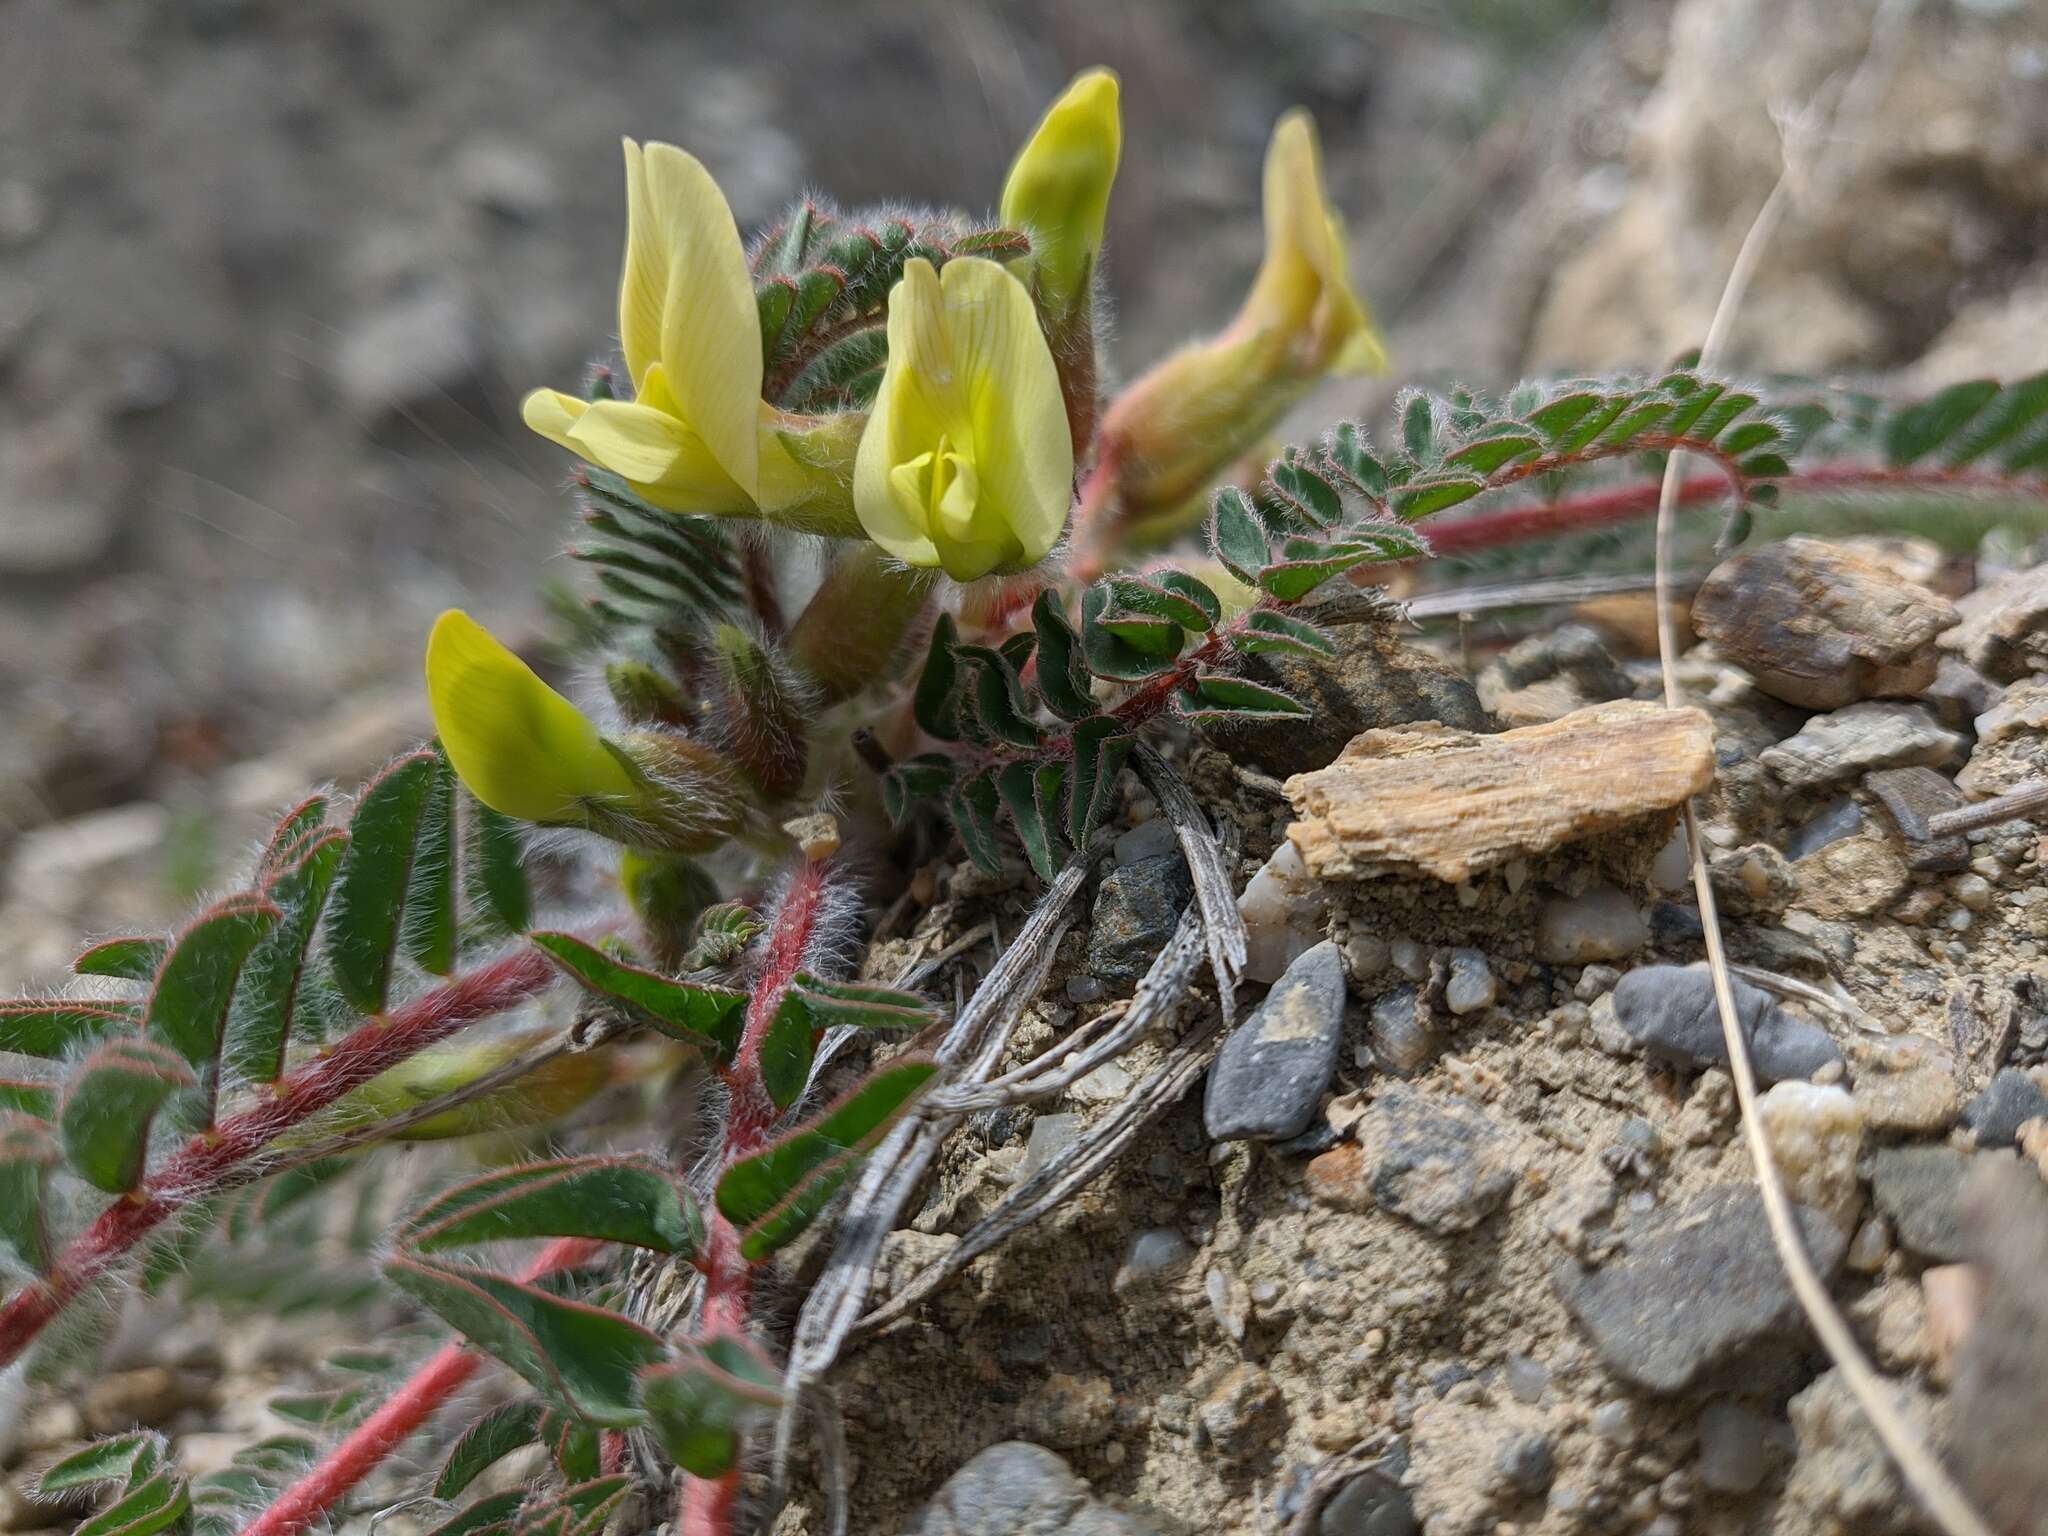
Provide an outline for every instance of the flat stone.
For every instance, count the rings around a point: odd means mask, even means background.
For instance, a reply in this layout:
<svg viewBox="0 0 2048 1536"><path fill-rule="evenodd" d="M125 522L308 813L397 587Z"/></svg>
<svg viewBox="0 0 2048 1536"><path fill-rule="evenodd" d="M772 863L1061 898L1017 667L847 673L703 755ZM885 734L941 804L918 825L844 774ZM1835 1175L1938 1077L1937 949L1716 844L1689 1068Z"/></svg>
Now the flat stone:
<svg viewBox="0 0 2048 1536"><path fill-rule="evenodd" d="M1960 1192L1978 1154L1943 1145L1908 1145L1881 1149L1870 1161L1870 1176L1873 1204L1890 1220L1899 1244L1926 1259L1949 1263L1968 1257L1963 1231Z"/></svg>
<svg viewBox="0 0 2048 1536"><path fill-rule="evenodd" d="M1152 1520L1102 1504L1061 1457L1043 1447L1022 1441L1007 1441L986 1448L955 1472L905 1528L905 1536L1161 1536L1162 1528Z"/></svg>
<svg viewBox="0 0 2048 1536"><path fill-rule="evenodd" d="M1921 695L1922 701L1932 707L1944 725L1961 730L2002 700L2004 690L1956 655L1943 653L1934 682Z"/></svg>
<svg viewBox="0 0 2048 1536"><path fill-rule="evenodd" d="M1942 727L1927 710L1917 705L1887 702L1863 702L1809 720L1796 736L1760 752L1758 760L1788 789L1815 789L1853 778L1871 770L1915 765L1942 766L1961 759L1966 739Z"/></svg>
<svg viewBox="0 0 2048 1536"><path fill-rule="evenodd" d="M1933 642L1937 634L1958 624L1960 615L1948 601L1899 575L1890 565L1861 551L1801 535L1724 560L1703 582L1692 605L1692 626L1726 658L1745 669L1765 693L1805 708L1825 711L1873 697L1915 695L1935 680L1939 657Z"/></svg>
<svg viewBox="0 0 2048 1536"><path fill-rule="evenodd" d="M1981 586L1956 602L1962 622L1942 636L1941 643L1990 680L2006 684L2033 672L2048 671L2048 564L2007 573Z"/></svg>
<svg viewBox="0 0 2048 1536"><path fill-rule="evenodd" d="M1634 901L1611 885L1598 884L1575 896L1559 897L1545 903L1538 917L1536 947L1539 958L1554 964L1580 965L1627 958L1649 940L1649 929Z"/></svg>
<svg viewBox="0 0 2048 1536"><path fill-rule="evenodd" d="M2015 682L1998 703L1975 720L1976 742L1967 762L1956 778L1957 789L1971 798L1989 798L2048 775L2048 677L2028 677Z"/></svg>
<svg viewBox="0 0 2048 1536"><path fill-rule="evenodd" d="M1194 883L1183 855L1177 850L1119 865L1102 880L1093 906L1086 961L1087 973L1108 984L1130 984L1143 976L1173 934L1183 910L1194 895Z"/></svg>
<svg viewBox="0 0 2048 1536"><path fill-rule="evenodd" d="M2048 1093L2026 1072L2011 1067L1998 1072L1984 1090L1963 1108L1962 1119L1975 1133L1979 1147L2009 1147L2016 1144L2018 1130L2027 1120L2048 1115Z"/></svg>
<svg viewBox="0 0 2048 1536"><path fill-rule="evenodd" d="M1415 870L1447 882L1669 812L1713 781L1713 727L1705 712L1624 700L1579 710L1558 720L1485 736L1432 723L1365 731L1329 767L1289 779L1285 788L1299 818L1287 830L1312 875L1350 880Z"/></svg>
<svg viewBox="0 0 2048 1536"><path fill-rule="evenodd" d="M1806 1326L1769 1236L1760 1196L1751 1185L1725 1185L1693 1197L1646 1228L1628 1230L1624 1255L1595 1270L1564 1259L1552 1268L1553 1286L1611 1375L1642 1390L1663 1394L1683 1392L1758 1345L1801 1339ZM1806 1248L1823 1277L1831 1277L1842 1259L1847 1239L1826 1216L1799 1206L1795 1212Z"/></svg>
<svg viewBox="0 0 2048 1536"><path fill-rule="evenodd" d="M1907 846L1906 865L1915 872L1950 873L1967 867L1970 856L1968 841L1958 834L1936 839L1930 835L1931 818L1966 804L1962 791L1948 777L1925 765L1870 772L1863 781L1892 818Z"/></svg>
<svg viewBox="0 0 2048 1536"><path fill-rule="evenodd" d="M1728 1065L1726 1045L1711 976L1704 968L1661 965L1636 968L1623 977L1613 993L1616 1018L1645 1054L1663 1061L1693 1069ZM1767 992L1731 977L1733 1001L1759 1080L1766 1084L1810 1077L1830 1062L1841 1061L1841 1053L1824 1028L1788 1013Z"/></svg>
<svg viewBox="0 0 2048 1536"><path fill-rule="evenodd" d="M1338 647L1337 656L1313 659L1274 655L1248 657L1244 675L1289 693L1311 708L1310 717L1268 721L1236 720L1203 728L1203 735L1238 759L1277 776L1307 772L1330 764L1361 731L1416 722L1439 722L1465 731L1487 731L1493 724L1464 675L1447 662L1401 638L1389 622L1373 622L1323 625Z"/></svg>
<svg viewBox="0 0 2048 1536"><path fill-rule="evenodd" d="M1414 1536L1419 1528L1409 1491L1401 1485L1410 1463L1405 1444L1398 1441L1388 1452L1343 1485L1323 1507L1317 1519L1316 1536Z"/></svg>
<svg viewBox="0 0 2048 1536"><path fill-rule="evenodd" d="M1312 1197L1333 1208L1355 1211L1382 1208L1437 1233L1470 1231L1500 1207L1518 1180L1519 1142L1463 1098L1430 1096L1398 1083L1389 1083L1378 1093L1357 1125L1358 1142L1334 1148L1309 1164L1307 1184Z"/></svg>
<svg viewBox="0 0 2048 1536"><path fill-rule="evenodd" d="M1296 959L1254 1012L1225 1041L1209 1073L1204 1105L1204 1124L1211 1140L1284 1140L1298 1135L1308 1126L1335 1071L1347 992L1341 954L1336 944L1326 939Z"/></svg>

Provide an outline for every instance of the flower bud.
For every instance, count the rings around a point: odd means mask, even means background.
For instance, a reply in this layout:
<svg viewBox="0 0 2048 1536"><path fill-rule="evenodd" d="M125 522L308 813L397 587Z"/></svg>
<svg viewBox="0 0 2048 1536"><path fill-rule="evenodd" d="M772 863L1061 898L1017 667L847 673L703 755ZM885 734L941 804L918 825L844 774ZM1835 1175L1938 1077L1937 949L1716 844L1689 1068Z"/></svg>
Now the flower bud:
<svg viewBox="0 0 2048 1536"><path fill-rule="evenodd" d="M593 810L619 810L639 800L642 786L618 750L601 736L593 722L466 613L451 608L438 618L428 642L425 665L429 699L439 737L460 779L481 802L504 814L544 825L588 825Z"/></svg>
<svg viewBox="0 0 2048 1536"><path fill-rule="evenodd" d="M887 363L856 458L853 501L861 524L873 541L908 566L941 568L959 582L1034 564L1052 549L1064 525L1072 491L1073 453L1057 370L1029 296L1018 279L990 260L968 257L948 261L942 274L921 258L910 260L890 296Z"/></svg>
<svg viewBox="0 0 2048 1536"><path fill-rule="evenodd" d="M1121 136L1118 78L1112 71L1099 68L1080 73L1050 108L1013 163L1003 189L999 215L1006 226L1028 230L1033 240L1033 254L1012 267L1031 287L1041 307L1054 322L1086 303L1102 242L1109 199L1120 158Z"/></svg>
<svg viewBox="0 0 2048 1536"><path fill-rule="evenodd" d="M1318 378L1329 372L1352 373L1384 369L1387 357L1371 317L1349 282L1341 224L1326 199L1313 124L1299 108L1281 118L1268 148L1263 177L1266 256L1238 314L1222 333L1174 352L1118 398L1103 423L1104 454L1114 461L1124 517L1138 518L1169 509L1200 493L1214 476L1267 431Z"/></svg>

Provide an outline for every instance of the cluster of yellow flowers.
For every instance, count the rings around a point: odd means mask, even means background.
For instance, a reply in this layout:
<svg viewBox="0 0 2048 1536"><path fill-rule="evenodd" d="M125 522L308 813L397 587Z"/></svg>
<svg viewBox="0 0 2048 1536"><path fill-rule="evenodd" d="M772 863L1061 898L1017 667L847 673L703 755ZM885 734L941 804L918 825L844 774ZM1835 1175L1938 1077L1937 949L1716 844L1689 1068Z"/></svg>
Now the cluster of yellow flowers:
<svg viewBox="0 0 2048 1536"><path fill-rule="evenodd" d="M1117 77L1099 68L1080 75L1050 109L1007 175L999 216L1031 236L1031 252L1006 265L977 256L908 261L888 298L886 364L870 409L812 417L764 401L763 336L752 276L736 219L702 163L674 145L625 143L627 230L619 304L619 339L633 395L593 400L539 388L523 402L526 425L629 484L650 505L680 513L748 516L795 528L867 540L905 567L938 569L960 583L1033 567L1056 548L1075 495L1076 444L1055 347L1093 346L1089 321L1109 199L1122 151ZM1118 501L1135 516L1184 502L1260 438L1315 377L1383 365L1378 333L1348 280L1340 223L1327 202L1312 124L1297 110L1278 124L1264 169L1265 260L1237 317L1222 333L1181 349L1131 386L1112 406L1094 437L1099 462L1114 469ZM464 613L450 611L437 623L426 655L429 690L439 734L458 773L485 804L535 823L581 825L624 819L651 791L637 762Z"/></svg>

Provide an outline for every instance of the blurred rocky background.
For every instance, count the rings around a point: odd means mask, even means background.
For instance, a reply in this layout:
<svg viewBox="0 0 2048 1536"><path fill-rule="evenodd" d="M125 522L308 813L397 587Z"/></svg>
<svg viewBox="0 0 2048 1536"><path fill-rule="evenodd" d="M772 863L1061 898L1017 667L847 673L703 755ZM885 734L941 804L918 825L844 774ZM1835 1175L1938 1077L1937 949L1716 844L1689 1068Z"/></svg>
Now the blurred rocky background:
<svg viewBox="0 0 2048 1536"><path fill-rule="evenodd" d="M78 931L158 921L237 858L263 814L313 779L352 779L424 726L416 657L432 613L465 602L503 630L540 633L539 585L564 534L563 459L519 428L516 401L535 382L570 383L608 339L622 219L616 139L623 133L682 142L713 167L743 223L769 220L793 189L987 205L1017 139L1076 67L1104 61L1123 73L1128 146L1110 231L1118 364L1128 371L1227 313L1258 255L1257 164L1271 120L1293 100L1316 112L1362 285L1389 324L1400 380L1502 384L1531 371L1660 362L1699 341L1734 249L1779 169L1779 127L1837 88L1879 31L1873 103L1776 241L1734 338L1741 365L1927 382L2036 369L2048 358L2048 0L1540 0L987 3L595 0L567 6L497 0L0 0L0 984L56 976ZM1383 407L1387 385L1338 387L1305 408L1316 420Z"/></svg>

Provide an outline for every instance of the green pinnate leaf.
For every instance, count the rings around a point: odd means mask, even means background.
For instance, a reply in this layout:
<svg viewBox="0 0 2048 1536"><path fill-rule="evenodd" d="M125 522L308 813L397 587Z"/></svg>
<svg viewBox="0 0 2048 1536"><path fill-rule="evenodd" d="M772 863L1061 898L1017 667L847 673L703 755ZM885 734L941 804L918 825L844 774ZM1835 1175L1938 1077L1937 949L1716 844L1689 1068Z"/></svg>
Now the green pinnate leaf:
<svg viewBox="0 0 2048 1536"><path fill-rule="evenodd" d="M1206 533L1210 549L1232 575L1248 585L1256 582L1257 574L1267 563L1270 553L1267 535L1245 494L1235 486L1226 486L1215 491Z"/></svg>
<svg viewBox="0 0 2048 1536"><path fill-rule="evenodd" d="M939 753L924 754L892 765L883 782L885 807L893 822L901 824L913 802L945 794L953 786L955 766L951 758Z"/></svg>
<svg viewBox="0 0 2048 1536"><path fill-rule="evenodd" d="M650 1368L641 1379L642 1400L661 1445L672 1461L692 1476L718 1478L738 1464L744 1430L752 1422L775 1410L782 1400L778 1373L754 1345L735 1334L720 1334L686 1347L682 1359Z"/></svg>
<svg viewBox="0 0 2048 1536"><path fill-rule="evenodd" d="M47 1177L60 1156L50 1128L43 1119L18 1112L0 1113L0 1242L27 1271L39 1273L47 1267L50 1255L45 1215Z"/></svg>
<svg viewBox="0 0 2048 1536"><path fill-rule="evenodd" d="M415 860L426 819L438 802L445 764L437 752L421 751L396 760L364 788L350 822L351 843L329 903L328 949L333 977L346 1000L362 1014L381 1013L388 1000Z"/></svg>
<svg viewBox="0 0 2048 1536"><path fill-rule="evenodd" d="M1298 519L1309 526L1326 529L1336 524L1343 516L1342 500L1337 487L1324 478L1313 465L1300 458L1292 448L1269 466L1266 479L1266 490Z"/></svg>
<svg viewBox="0 0 2048 1536"><path fill-rule="evenodd" d="M428 1532L425 1536L503 1536L511 1530L511 1525L528 1491L523 1487L482 1498Z"/></svg>
<svg viewBox="0 0 2048 1536"><path fill-rule="evenodd" d="M1972 463L2011 444L2023 451L2032 432L2035 443L2048 439L2034 430L2048 424L2048 370L2008 384L1992 402L1971 419L1967 431L1950 438L1945 456L1952 466Z"/></svg>
<svg viewBox="0 0 2048 1536"><path fill-rule="evenodd" d="M168 1096L196 1082L190 1069L177 1053L151 1039L119 1038L100 1044L79 1063L67 1082L58 1124L66 1158L71 1167L95 1187L117 1195L127 1192L141 1180L153 1118Z"/></svg>
<svg viewBox="0 0 2048 1536"><path fill-rule="evenodd" d="M1884 426L1883 445L1888 462L1896 466L1910 465L1932 454L1964 430L2000 393L1997 380L1979 379L1954 384L1917 403L1897 411Z"/></svg>
<svg viewBox="0 0 2048 1536"><path fill-rule="evenodd" d="M532 895L524 861L524 839L519 823L465 794L468 831L465 871L469 900L499 934L523 934L532 919Z"/></svg>
<svg viewBox="0 0 2048 1536"><path fill-rule="evenodd" d="M451 1449L434 1484L432 1493L436 1499L453 1500L487 1469L508 1454L539 1439L543 1406L537 1399L527 1398L500 1405L490 1410L470 1425Z"/></svg>
<svg viewBox="0 0 2048 1536"><path fill-rule="evenodd" d="M1476 475L1447 475L1423 481L1414 481L1391 493L1390 508L1396 517L1411 521L1431 515L1471 499L1487 489L1487 481ZM1343 535L1348 539L1355 530L1347 528Z"/></svg>
<svg viewBox="0 0 2048 1536"><path fill-rule="evenodd" d="M72 965L75 973L148 983L154 978L169 948L168 940L154 936L117 936L100 941L80 953Z"/></svg>
<svg viewBox="0 0 2048 1536"><path fill-rule="evenodd" d="M550 1292L471 1265L431 1261L401 1251L384 1264L385 1277L435 1313L477 1347L492 1355L556 1402L601 1426L629 1427L643 1420L634 1389L638 1372L668 1353L659 1337L612 1311Z"/></svg>
<svg viewBox="0 0 2048 1536"><path fill-rule="evenodd" d="M1369 451L1363 430L1355 423L1348 422L1337 425L1323 453L1327 462L1355 493L1378 503L1388 488L1388 475L1383 463Z"/></svg>
<svg viewBox="0 0 2048 1536"><path fill-rule="evenodd" d="M961 737L958 702L960 664L956 656L957 630L950 614L941 613L935 623L926 660L913 695L913 713L921 729L934 738L943 741L958 741Z"/></svg>
<svg viewBox="0 0 2048 1536"><path fill-rule="evenodd" d="M163 1469L140 1483L97 1515L77 1526L71 1536L149 1536L182 1528L191 1514L190 1488L185 1479Z"/></svg>
<svg viewBox="0 0 2048 1536"><path fill-rule="evenodd" d="M759 1066L764 1088L778 1110L787 1109L801 1096L809 1080L819 1026L805 999L792 990L786 990L761 1040Z"/></svg>
<svg viewBox="0 0 2048 1536"><path fill-rule="evenodd" d="M453 1187L418 1208L399 1229L398 1241L422 1254L504 1240L572 1236L621 1243L691 1259L701 1250L705 1228L694 1198L658 1161L644 1154L571 1156L497 1171Z"/></svg>
<svg viewBox="0 0 2048 1536"><path fill-rule="evenodd" d="M1314 625L1274 609L1257 609L1247 615L1244 628L1234 639L1234 649L1247 654L1280 653L1312 658L1334 656L1337 652L1336 642Z"/></svg>
<svg viewBox="0 0 2048 1536"><path fill-rule="evenodd" d="M301 846L297 864L275 870L265 893L282 915L249 953L231 996L225 1034L224 1059L232 1072L251 1081L270 1082L282 1073L285 1053L299 1009L313 937L347 847L347 834L338 828L323 831Z"/></svg>
<svg viewBox="0 0 2048 1536"><path fill-rule="evenodd" d="M1608 450L1624 448L1635 439L1660 427L1672 413L1673 402L1651 398L1627 406L1597 436L1597 446Z"/></svg>
<svg viewBox="0 0 2048 1536"><path fill-rule="evenodd" d="M1694 440L1711 442L1758 403L1756 395L1725 389L1693 421L1689 434Z"/></svg>
<svg viewBox="0 0 2048 1536"><path fill-rule="evenodd" d="M1313 713L1307 706L1283 691L1230 674L1202 673L1193 679L1183 698L1181 712L1190 719L1205 720L1214 718L1244 716L1304 718Z"/></svg>
<svg viewBox="0 0 2048 1536"><path fill-rule="evenodd" d="M1072 733L1068 779L1068 838L1073 847L1083 848L1114 807L1120 774L1135 742L1112 716L1097 716L1077 724Z"/></svg>
<svg viewBox="0 0 2048 1536"><path fill-rule="evenodd" d="M1080 640L1067 619L1058 594L1050 588L1040 593L1033 605L1033 621L1037 652L1039 692L1050 710L1060 719L1072 721L1093 713L1094 706Z"/></svg>
<svg viewBox="0 0 2048 1536"><path fill-rule="evenodd" d="M456 961L458 904L456 801L456 779L451 766L437 751L438 769L432 774L425 805L419 822L400 931L401 945L406 955L428 973L445 976L452 973Z"/></svg>
<svg viewBox="0 0 2048 1536"><path fill-rule="evenodd" d="M1602 403L1604 397L1591 391L1574 391L1555 398L1527 413L1526 420L1545 440L1555 444L1562 436L1575 428Z"/></svg>
<svg viewBox="0 0 2048 1536"><path fill-rule="evenodd" d="M530 935L533 942L587 989L613 1001L672 1036L713 1050L721 1061L729 1061L737 1050L747 995L735 989L679 980L620 961L578 937L563 932L543 931Z"/></svg>
<svg viewBox="0 0 2048 1536"><path fill-rule="evenodd" d="M1724 453L1738 458L1753 451L1778 442L1782 435L1775 423L1760 419L1753 419L1736 426L1720 437L1719 446Z"/></svg>
<svg viewBox="0 0 2048 1536"><path fill-rule="evenodd" d="M997 778L998 792L1017 829L1027 858L1042 881L1053 879L1063 854L1056 829L1060 787L1065 767L1056 761L1040 763L1022 762L1006 765Z"/></svg>
<svg viewBox="0 0 2048 1536"><path fill-rule="evenodd" d="M1001 854L996 832L996 817L1000 800L992 775L985 771L964 779L955 786L950 803L952 818L968 856L980 867L992 875L1001 871Z"/></svg>
<svg viewBox="0 0 2048 1536"><path fill-rule="evenodd" d="M1417 391L1409 393L1396 407L1399 416L1404 450L1409 458L1419 464L1433 463L1436 455L1436 419L1434 405L1428 394Z"/></svg>
<svg viewBox="0 0 2048 1536"><path fill-rule="evenodd" d="M757 1261L799 1234L815 1218L857 1161L913 1103L937 1071L937 1062L925 1056L902 1056L887 1063L816 1118L761 1151L730 1164L717 1182L716 1200L721 1214L743 1230L742 1253Z"/></svg>
<svg viewBox="0 0 2048 1536"><path fill-rule="evenodd" d="M37 1079L0 1078L0 1113L19 1113L41 1120L50 1120L54 1115L56 1103L56 1090L52 1084Z"/></svg>
<svg viewBox="0 0 2048 1536"><path fill-rule="evenodd" d="M1194 595L1163 579L1166 575L1179 573L1160 573L1160 578L1112 577L1108 579L1114 608L1124 613L1159 620L1186 630L1205 633L1221 615L1221 605L1205 587L1201 587L1209 602L1199 601ZM1198 586L1202 584L1189 577L1184 579Z"/></svg>
<svg viewBox="0 0 2048 1536"><path fill-rule="evenodd" d="M922 1028L934 1018L930 1006L914 993L863 983L828 982L800 971L792 981L791 995L801 997L817 1026L848 1026L860 1028L906 1031Z"/></svg>
<svg viewBox="0 0 2048 1536"><path fill-rule="evenodd" d="M231 1000L248 958L284 914L266 894L246 893L226 899L196 917L175 940L156 978L144 1011L145 1029L170 1044L194 1067L211 1064L221 1052Z"/></svg>
<svg viewBox="0 0 2048 1536"><path fill-rule="evenodd" d="M1149 615L1114 614L1112 593L1107 583L1098 583L1085 590L1082 601L1082 638L1086 663L1094 674L1120 682L1141 681L1170 665L1184 642L1185 631L1169 621Z"/></svg>
<svg viewBox="0 0 2048 1536"><path fill-rule="evenodd" d="M1043 734L1029 717L1029 708L1015 662L1001 651L981 646L958 646L956 654L976 669L974 697L977 719L996 739L1014 746L1036 748Z"/></svg>
<svg viewBox="0 0 2048 1536"><path fill-rule="evenodd" d="M72 1047L114 1031L133 1029L138 1019L134 1010L124 1005L59 999L17 999L0 1002L0 1051L46 1058L62 1057Z"/></svg>
<svg viewBox="0 0 2048 1536"><path fill-rule="evenodd" d="M38 1496L47 1499L72 1492L110 1485L128 1486L139 1478L146 1479L162 1466L168 1453L168 1441L156 1430L137 1430L96 1440L49 1466L37 1481Z"/></svg>
<svg viewBox="0 0 2048 1536"><path fill-rule="evenodd" d="M1518 431L1508 430L1466 444L1444 458L1445 468L1469 471L1483 476L1516 462L1540 454L1543 444L1535 437Z"/></svg>

